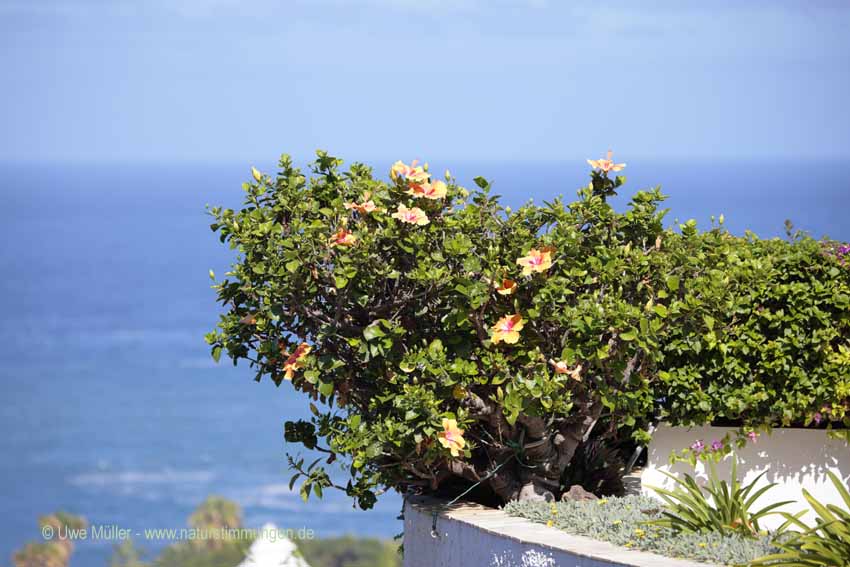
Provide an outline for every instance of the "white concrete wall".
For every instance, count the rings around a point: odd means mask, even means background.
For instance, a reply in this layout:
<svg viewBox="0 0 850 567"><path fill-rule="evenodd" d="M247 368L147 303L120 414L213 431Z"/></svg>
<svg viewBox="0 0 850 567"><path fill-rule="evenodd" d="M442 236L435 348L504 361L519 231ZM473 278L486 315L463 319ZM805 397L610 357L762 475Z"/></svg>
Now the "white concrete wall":
<svg viewBox="0 0 850 567"><path fill-rule="evenodd" d="M762 434L755 443L749 443L745 448L734 450L738 457L738 478L745 483L751 481L764 470L768 471L758 484L778 483L778 485L764 494L756 504L757 509L774 502L791 500L796 502L782 509L792 513L809 508L800 490L804 488L822 503L831 503L844 507L843 502L826 474L828 470L839 476L846 486L850 480L850 448L843 440L829 439L825 431L788 428L774 430L770 435ZM678 452L700 439L708 446L715 439L720 439L735 428L728 428L707 426L694 428L662 426L654 434L649 449L648 464L641 477L644 493L655 497L648 485L670 488L676 484L658 471L665 471L673 474L690 473L698 482L706 480L706 466L700 462L695 470L687 463L668 464L671 452ZM762 527L774 528L785 521L779 516L774 516L762 522ZM722 477L729 481L729 460L715 465ZM814 516L810 513L802 519L812 524Z"/></svg>
<svg viewBox="0 0 850 567"><path fill-rule="evenodd" d="M406 499L404 513L404 567L618 567L623 566L650 567L706 567L706 564L668 558L653 554L631 550L580 536L574 536L557 529L523 519L509 516L502 511L472 504L457 505L448 510L443 509L438 501L418 497ZM433 509L438 511L436 537L432 537Z"/></svg>

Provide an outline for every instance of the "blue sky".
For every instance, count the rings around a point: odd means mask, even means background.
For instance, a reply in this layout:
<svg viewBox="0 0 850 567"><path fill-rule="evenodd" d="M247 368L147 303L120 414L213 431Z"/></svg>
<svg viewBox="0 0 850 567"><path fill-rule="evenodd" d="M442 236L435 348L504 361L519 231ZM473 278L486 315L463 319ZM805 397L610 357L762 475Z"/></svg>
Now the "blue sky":
<svg viewBox="0 0 850 567"><path fill-rule="evenodd" d="M610 146L629 159L850 158L850 33L850 1L691 1L419 0L0 0L0 62L4 78L0 96L0 160L124 161L133 160L266 160L286 151L304 157L320 146L348 159L364 160L419 156L460 160L546 160L597 156Z"/></svg>

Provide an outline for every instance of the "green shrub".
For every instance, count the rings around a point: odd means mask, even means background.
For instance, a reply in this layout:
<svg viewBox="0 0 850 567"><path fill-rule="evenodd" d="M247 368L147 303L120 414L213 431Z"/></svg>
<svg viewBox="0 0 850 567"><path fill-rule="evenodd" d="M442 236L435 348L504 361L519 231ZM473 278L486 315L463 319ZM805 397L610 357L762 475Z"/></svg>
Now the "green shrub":
<svg viewBox="0 0 850 567"><path fill-rule="evenodd" d="M74 542L88 525L87 521L81 517L60 511L53 514L40 517L38 521L44 541L27 543L22 549L16 551L12 556L12 564L16 567L66 567L69 563L74 550Z"/></svg>
<svg viewBox="0 0 850 567"><path fill-rule="evenodd" d="M590 183L578 191L578 200L566 206L561 198L513 211L501 206L484 178L476 178L477 190L470 194L448 174L439 182L424 169L396 163L389 183L379 180L362 163L340 171L341 161L320 151L309 180L285 155L275 178L254 170L241 211L212 207L213 229L238 255L234 267L215 287L224 310L217 329L206 336L216 360L225 352L234 362L247 361L260 379L287 380L308 397L312 419L286 422L285 439L325 453L328 464L341 456L351 479L335 485L321 462L291 458L305 497L336 485L368 509L382 488L436 490L450 478L481 482L501 500L560 491L559 481L581 442L590 436L645 439L644 424L656 414L675 424L705 423L720 418L737 420L749 428L805 421L828 405L828 419L846 422L850 385L850 271L819 243L802 235L786 241L731 236L721 225L700 233L692 221L665 230L660 189L636 192L624 213L615 211L607 201L624 183L623 177L609 178L612 162L595 161Z"/></svg>
<svg viewBox="0 0 850 567"><path fill-rule="evenodd" d="M326 538L311 540L305 539L297 541L298 548L310 567L401 567L401 556L398 545L392 542L374 539L344 536L335 538Z"/></svg>
<svg viewBox="0 0 850 567"><path fill-rule="evenodd" d="M768 484L753 492L756 485L766 472L761 473L747 485L742 485L737 477L737 459L733 457L731 467L731 484L719 478L714 461L708 461L709 472L707 485L700 487L691 475L684 473L684 480L661 470L661 472L676 483L673 490L651 487L666 503L661 519L655 521L656 524L678 531L699 533L712 532L724 533L729 532L749 536L755 535L761 532L759 521L771 515L779 514L777 509L794 502L787 501L776 502L759 509L754 509L755 504L760 497L774 487L776 483Z"/></svg>
<svg viewBox="0 0 850 567"><path fill-rule="evenodd" d="M577 535L582 535L630 548L653 552L672 557L688 558L713 564L741 564L777 550L768 536L746 537L732 533L696 533L680 532L650 523L661 518L662 508L656 500L646 496L627 496L620 498L614 497L596 501L547 503L537 502L512 502L506 505L505 510L508 514L525 518Z"/></svg>
<svg viewBox="0 0 850 567"><path fill-rule="evenodd" d="M838 477L829 471L829 478L842 498L845 508L832 505L824 505L814 498L804 489L803 494L817 515L815 526L811 527L800 521L798 515L793 516L785 514L787 520L802 531L780 544L782 552L760 558L752 563L752 567L765 567L769 566L780 567L833 567L850 565L850 492Z"/></svg>

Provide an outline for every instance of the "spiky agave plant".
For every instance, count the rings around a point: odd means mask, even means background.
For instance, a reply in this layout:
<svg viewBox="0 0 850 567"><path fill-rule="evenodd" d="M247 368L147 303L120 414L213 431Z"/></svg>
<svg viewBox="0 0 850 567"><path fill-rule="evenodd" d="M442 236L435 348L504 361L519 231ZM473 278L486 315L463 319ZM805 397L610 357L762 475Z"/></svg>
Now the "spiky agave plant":
<svg viewBox="0 0 850 567"><path fill-rule="evenodd" d="M850 491L834 473L828 472L829 477L845 504L846 510L832 504L824 505L804 489L803 495L817 515L815 526L809 526L800 520L800 514L791 515L785 512L786 524L798 527L801 531L783 542L777 542L783 552L762 557L751 563L751 567L843 567L850 566Z"/></svg>
<svg viewBox="0 0 850 567"><path fill-rule="evenodd" d="M753 492L758 482L767 471L763 472L747 485L742 485L737 478L737 458L733 456L731 468L731 484L719 479L715 464L709 460L708 484L701 488L690 474L685 474L682 480L669 473L663 473L674 481L677 485L671 490L650 486L666 502L666 510L662 511L663 518L650 523L685 532L719 532L736 533L747 536L756 535L761 531L759 521L767 516L779 514L777 509L793 501L776 502L753 512L754 503L777 483L768 484Z"/></svg>

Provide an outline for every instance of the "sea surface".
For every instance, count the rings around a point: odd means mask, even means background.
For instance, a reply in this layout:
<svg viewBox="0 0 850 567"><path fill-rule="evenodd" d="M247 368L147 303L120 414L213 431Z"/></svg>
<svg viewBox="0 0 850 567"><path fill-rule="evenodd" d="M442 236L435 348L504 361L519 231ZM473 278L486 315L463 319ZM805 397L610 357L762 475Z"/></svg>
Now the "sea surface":
<svg viewBox="0 0 850 567"><path fill-rule="evenodd" d="M211 234L205 204L239 205L249 164L32 164L0 164L0 210L3 214L0 295L0 565L26 541L40 539L37 517L60 509L83 515L93 524L118 526L135 532L148 528L180 528L193 509L209 494L219 494L241 503L247 525L256 528L268 520L283 528L311 528L319 538L345 533L389 538L401 531L399 496L388 493L371 512L357 511L345 496L327 490L324 499L305 504L289 489L282 430L284 420L305 415L305 401L286 384L254 383L249 369L212 362L202 336L215 325L217 310L208 275L209 268L222 275L234 256ZM632 162L625 171L630 179L622 194L659 184L669 194L670 222L695 218L704 229L711 215L724 214L728 228L739 235L748 227L763 237L783 236L785 218L814 235L850 240L848 163L735 162ZM569 199L587 179L587 167L578 159L573 163L431 163L436 172L448 168L469 187L473 176L484 175L512 207L531 199L539 203L563 192ZM72 564L78 567L106 567L113 541L80 542ZM164 542L135 542L155 552ZM374 164L383 171L394 160ZM273 164L256 164L272 172Z"/></svg>

